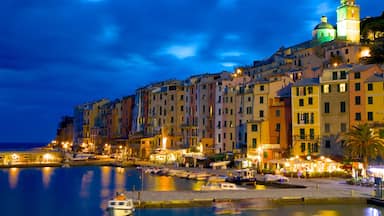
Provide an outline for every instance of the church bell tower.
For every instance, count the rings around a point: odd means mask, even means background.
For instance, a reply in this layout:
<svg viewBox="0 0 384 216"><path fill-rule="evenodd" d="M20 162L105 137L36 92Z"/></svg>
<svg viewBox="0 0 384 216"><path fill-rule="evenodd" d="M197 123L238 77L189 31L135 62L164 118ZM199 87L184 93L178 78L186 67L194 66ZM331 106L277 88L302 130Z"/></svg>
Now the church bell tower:
<svg viewBox="0 0 384 216"><path fill-rule="evenodd" d="M337 9L337 35L338 39L345 40L356 43L360 43L360 8L359 6L355 4L355 0L340 0L341 4Z"/></svg>

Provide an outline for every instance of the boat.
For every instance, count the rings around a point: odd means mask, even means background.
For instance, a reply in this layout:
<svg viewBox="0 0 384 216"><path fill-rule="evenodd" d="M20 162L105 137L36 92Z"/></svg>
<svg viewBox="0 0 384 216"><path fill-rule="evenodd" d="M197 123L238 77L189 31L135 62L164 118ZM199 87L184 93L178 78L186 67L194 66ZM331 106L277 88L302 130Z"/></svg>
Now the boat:
<svg viewBox="0 0 384 216"><path fill-rule="evenodd" d="M230 190L246 190L246 188L240 187L233 183L225 182L208 182L207 184L202 186L201 189L201 191L213 191Z"/></svg>
<svg viewBox="0 0 384 216"><path fill-rule="evenodd" d="M229 182L237 184L254 184L256 181L255 172L254 170L246 169L239 169L241 170L236 170L232 175L225 180L228 182Z"/></svg>
<svg viewBox="0 0 384 216"><path fill-rule="evenodd" d="M108 204L107 211L109 214L109 216L125 216L132 215L135 210L134 206L133 201L132 199L128 199L124 193L117 193L115 197L112 199L108 201Z"/></svg>

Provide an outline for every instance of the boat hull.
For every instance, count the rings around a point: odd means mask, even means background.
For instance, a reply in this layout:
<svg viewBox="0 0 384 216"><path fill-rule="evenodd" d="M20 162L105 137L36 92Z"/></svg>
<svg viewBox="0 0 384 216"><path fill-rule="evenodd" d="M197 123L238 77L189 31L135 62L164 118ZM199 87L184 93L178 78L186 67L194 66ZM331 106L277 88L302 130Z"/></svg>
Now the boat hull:
<svg viewBox="0 0 384 216"><path fill-rule="evenodd" d="M128 216L133 214L133 210L129 209L123 209L109 208L108 210L109 216Z"/></svg>

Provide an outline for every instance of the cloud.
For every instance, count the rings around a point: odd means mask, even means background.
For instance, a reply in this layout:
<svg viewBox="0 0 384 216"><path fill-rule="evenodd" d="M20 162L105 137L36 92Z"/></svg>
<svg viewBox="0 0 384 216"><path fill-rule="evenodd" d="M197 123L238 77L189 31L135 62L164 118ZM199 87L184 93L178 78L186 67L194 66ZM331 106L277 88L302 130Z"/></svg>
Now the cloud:
<svg viewBox="0 0 384 216"><path fill-rule="evenodd" d="M207 38L207 35L202 34L188 35L188 36L181 34L182 35L178 35L174 36L175 39L168 43L158 52L156 52L160 55L170 55L180 60L191 57L194 57L198 55L200 50L201 49L205 46Z"/></svg>

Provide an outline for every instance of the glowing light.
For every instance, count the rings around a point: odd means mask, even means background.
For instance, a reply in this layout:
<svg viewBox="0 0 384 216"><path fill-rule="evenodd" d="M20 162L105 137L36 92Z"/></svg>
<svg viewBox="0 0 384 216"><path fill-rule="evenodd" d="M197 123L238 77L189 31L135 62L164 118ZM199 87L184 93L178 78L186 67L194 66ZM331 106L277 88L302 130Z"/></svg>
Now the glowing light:
<svg viewBox="0 0 384 216"><path fill-rule="evenodd" d="M164 150L166 149L167 139L167 137L163 137L162 140L162 146Z"/></svg>
<svg viewBox="0 0 384 216"><path fill-rule="evenodd" d="M360 57L370 57L371 55L370 54L370 50L368 49L363 49L365 50L362 50L360 55L362 56Z"/></svg>
<svg viewBox="0 0 384 216"><path fill-rule="evenodd" d="M14 154L11 155L12 160L16 161L19 160L19 156L18 155L14 153Z"/></svg>
<svg viewBox="0 0 384 216"><path fill-rule="evenodd" d="M47 153L43 155L43 159L46 163L47 162L53 159L53 155L52 155L48 153Z"/></svg>

